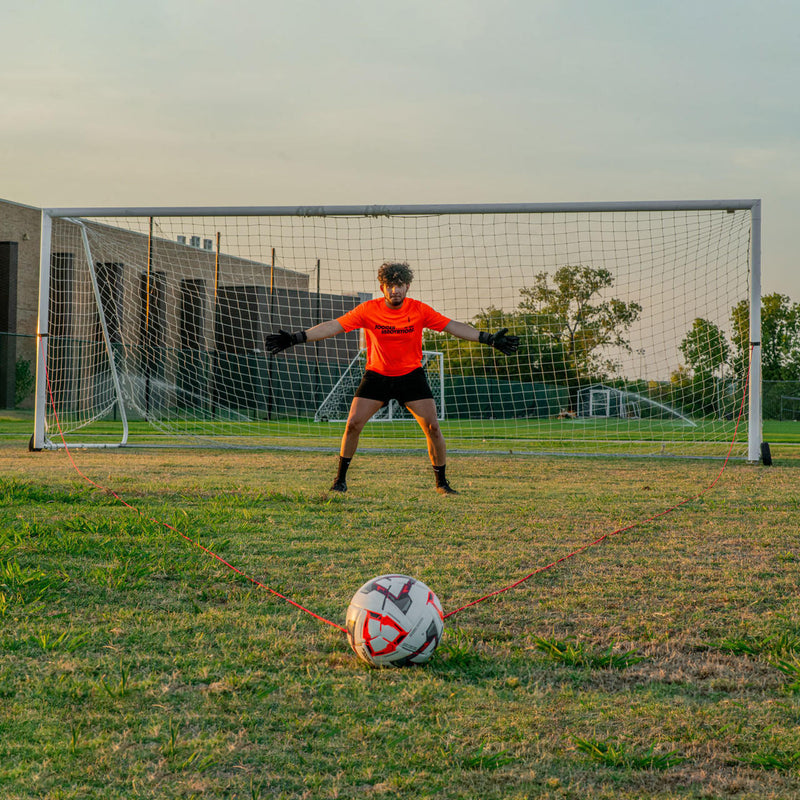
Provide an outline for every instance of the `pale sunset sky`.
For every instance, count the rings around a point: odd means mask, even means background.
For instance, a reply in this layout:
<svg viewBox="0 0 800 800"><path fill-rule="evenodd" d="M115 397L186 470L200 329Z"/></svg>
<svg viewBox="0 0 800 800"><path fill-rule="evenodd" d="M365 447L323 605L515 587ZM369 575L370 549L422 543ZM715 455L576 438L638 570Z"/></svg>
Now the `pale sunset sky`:
<svg viewBox="0 0 800 800"><path fill-rule="evenodd" d="M760 198L763 202L763 291L781 291L800 302L800 258L796 241L800 202L800 4L794 0L602 0L407 0L403 3L315 0L140 0L136 2L31 0L4 4L0 75L3 117L0 139L0 198L36 206L357 205Z"/></svg>

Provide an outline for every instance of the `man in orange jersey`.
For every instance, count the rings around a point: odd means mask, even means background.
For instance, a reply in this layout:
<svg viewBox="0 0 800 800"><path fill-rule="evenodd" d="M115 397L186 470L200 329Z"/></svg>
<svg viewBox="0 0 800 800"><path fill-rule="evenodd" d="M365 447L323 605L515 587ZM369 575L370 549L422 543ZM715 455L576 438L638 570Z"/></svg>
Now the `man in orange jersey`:
<svg viewBox="0 0 800 800"><path fill-rule="evenodd" d="M282 330L266 338L267 349L274 354L297 344L317 341L360 328L365 331L367 347L366 371L352 401L341 445L338 470L331 491L347 492L346 476L349 465L356 451L361 432L371 417L393 398L412 414L425 434L438 492L445 495L457 494L446 478L446 445L438 422L436 405L422 366L422 337L424 328L447 333L468 341L477 341L495 347L506 355L518 350L519 337L507 335L507 328L491 334L442 315L431 307L407 296L413 273L408 264L387 261L378 269L378 279L383 297L364 302L340 317L292 334Z"/></svg>

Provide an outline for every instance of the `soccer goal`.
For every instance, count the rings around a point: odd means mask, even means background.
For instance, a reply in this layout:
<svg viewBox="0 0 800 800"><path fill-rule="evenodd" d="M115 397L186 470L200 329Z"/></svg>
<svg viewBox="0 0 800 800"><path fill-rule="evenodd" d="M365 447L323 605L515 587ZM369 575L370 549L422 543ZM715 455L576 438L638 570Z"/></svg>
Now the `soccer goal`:
<svg viewBox="0 0 800 800"><path fill-rule="evenodd" d="M379 293L376 270L387 259L408 261L416 274L409 293L448 316L492 332L503 326L521 338L521 349L513 356L432 331L425 338L426 363L450 450L700 456L725 456L738 422L736 457L759 460L761 440L760 339L760 200L430 206L48 209L42 218L36 419L31 447L39 449L68 444L108 446L155 442L336 449L362 358L358 331L269 355L264 336L280 328L295 331L341 315ZM425 441L399 408L390 407L362 435L361 448L421 448Z"/></svg>

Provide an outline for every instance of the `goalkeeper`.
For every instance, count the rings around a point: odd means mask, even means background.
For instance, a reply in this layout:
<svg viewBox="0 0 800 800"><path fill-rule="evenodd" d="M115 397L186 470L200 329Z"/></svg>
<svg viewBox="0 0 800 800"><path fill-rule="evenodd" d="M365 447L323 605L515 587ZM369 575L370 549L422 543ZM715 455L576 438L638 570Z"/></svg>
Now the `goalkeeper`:
<svg viewBox="0 0 800 800"><path fill-rule="evenodd" d="M438 422L436 405L422 365L422 337L424 328L446 332L462 339L493 346L505 354L515 353L519 346L519 337L507 335L507 328L490 334L458 321L449 319L429 306L406 295L414 274L407 263L386 262L378 269L378 279L383 297L364 302L342 316L295 333L282 330L266 337L266 347L273 355L300 343L317 341L357 329L365 330L367 347L366 371L352 401L341 445L338 469L331 491L347 492L346 473L357 448L361 432L371 417L394 398L413 415L426 436L428 451L435 476L436 490L443 495L457 494L446 479L446 444Z"/></svg>

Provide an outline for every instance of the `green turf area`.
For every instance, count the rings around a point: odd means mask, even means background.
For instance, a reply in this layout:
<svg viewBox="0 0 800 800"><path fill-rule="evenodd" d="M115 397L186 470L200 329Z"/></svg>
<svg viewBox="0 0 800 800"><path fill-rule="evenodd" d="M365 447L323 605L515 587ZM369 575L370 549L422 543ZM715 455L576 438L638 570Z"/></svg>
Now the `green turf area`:
<svg viewBox="0 0 800 800"><path fill-rule="evenodd" d="M6 800L37 798L504 798L750 798L782 800L800 795L800 555L798 549L800 460L785 458L769 468L732 462L712 490L669 514L615 535L509 591L448 618L441 646L425 668L374 670L355 659L342 633L259 589L160 524L165 520L248 574L340 625L352 593L368 578L393 570L416 576L434 589L449 612L630 524L646 520L708 487L719 474L720 462L462 455L451 459L448 476L461 495L444 498L435 493L424 455L359 454L351 466L347 496L328 495L335 460L327 453L158 449L82 450L72 454L84 474L121 494L137 511L86 485L64 452L27 453L24 437L0 438L0 787Z"/></svg>
<svg viewBox="0 0 800 800"><path fill-rule="evenodd" d="M635 455L649 456L726 457L735 434L736 442L731 452L734 458L746 458L747 434L744 427L737 428L733 422L701 421L692 426L679 421L670 423L647 420L619 420L614 423L592 420L449 420L441 423L451 453L492 452ZM306 420L277 420L233 424L220 422L217 426L207 421L187 426L181 436L154 427L143 421L132 421L129 427L128 445L192 446L216 444L225 446L317 449L330 452L338 451L344 423L316 423ZM424 450L424 439L413 422L371 423L361 436L360 450ZM69 444L118 444L123 436L119 421L100 421L75 431L69 429L69 419L63 419ZM33 430L32 414L25 412L0 412L0 438L30 437ZM800 445L800 425L796 422L765 421L762 438L772 444ZM60 437L54 432L50 439L60 444Z"/></svg>
<svg viewBox="0 0 800 800"><path fill-rule="evenodd" d="M788 421L766 420L763 424L763 435L765 441L778 443L795 444L800 443L800 421Z"/></svg>

